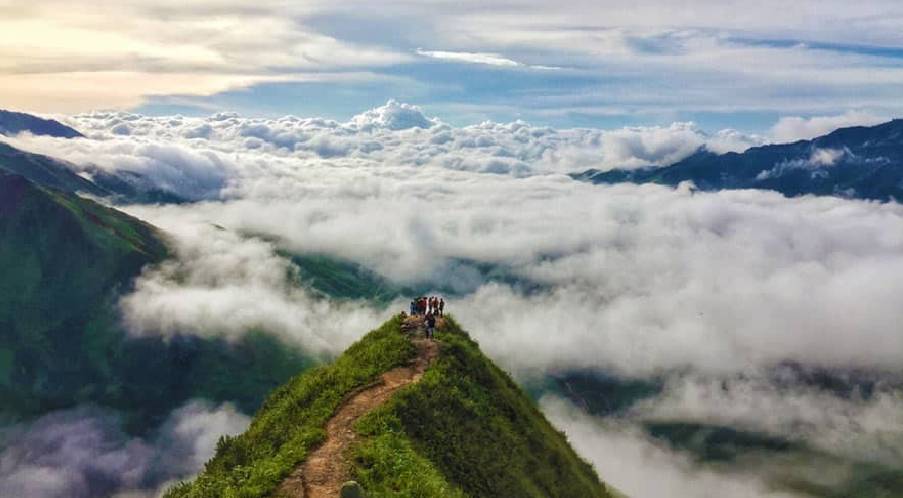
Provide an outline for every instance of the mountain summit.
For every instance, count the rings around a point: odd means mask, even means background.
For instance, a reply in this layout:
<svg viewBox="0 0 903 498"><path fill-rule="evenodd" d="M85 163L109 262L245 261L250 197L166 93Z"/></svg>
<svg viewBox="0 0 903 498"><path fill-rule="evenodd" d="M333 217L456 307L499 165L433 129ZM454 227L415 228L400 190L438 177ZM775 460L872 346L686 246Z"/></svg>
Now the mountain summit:
<svg viewBox="0 0 903 498"><path fill-rule="evenodd" d="M422 338L420 319L396 316L349 348L332 365L304 373L273 392L244 434L220 439L216 454L195 481L170 488L166 498L237 496L338 497L341 483L354 479L369 498L388 496L421 497L612 497L589 464L582 460L513 381L480 352L478 345L448 316L441 321L436 342Z"/></svg>
<svg viewBox="0 0 903 498"><path fill-rule="evenodd" d="M884 201L903 200L903 119L897 119L877 126L844 128L811 140L802 140L792 143L751 148L742 153L715 154L704 149L685 159L669 166L638 169L588 170L574 177L595 183L648 182L672 185L691 180L701 190L744 189L774 190L788 196L812 194Z"/></svg>

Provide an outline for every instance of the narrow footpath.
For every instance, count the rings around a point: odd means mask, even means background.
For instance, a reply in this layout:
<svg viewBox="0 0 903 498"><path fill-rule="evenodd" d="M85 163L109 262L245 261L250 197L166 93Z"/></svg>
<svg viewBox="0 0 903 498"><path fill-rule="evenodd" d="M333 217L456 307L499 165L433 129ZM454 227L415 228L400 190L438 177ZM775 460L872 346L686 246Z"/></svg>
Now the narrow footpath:
<svg viewBox="0 0 903 498"><path fill-rule="evenodd" d="M417 349L417 355L412 364L385 372L376 383L356 392L343 403L327 424L325 441L310 454L307 458L279 487L276 496L291 498L338 498L343 483L349 479L350 469L346 458L348 447L358 439L353 425L362 417L387 401L393 394L404 386L418 382L438 354L438 344L423 337L422 319L409 318L402 327L411 337L411 341Z"/></svg>

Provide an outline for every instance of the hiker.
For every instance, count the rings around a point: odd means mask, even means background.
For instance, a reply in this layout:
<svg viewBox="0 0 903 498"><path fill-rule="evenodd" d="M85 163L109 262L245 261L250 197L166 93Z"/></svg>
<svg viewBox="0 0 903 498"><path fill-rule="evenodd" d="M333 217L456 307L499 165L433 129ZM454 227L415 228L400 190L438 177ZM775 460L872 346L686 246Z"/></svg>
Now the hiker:
<svg viewBox="0 0 903 498"><path fill-rule="evenodd" d="M426 315L426 335L429 340L433 338L436 321L435 315L431 314Z"/></svg>
<svg viewBox="0 0 903 498"><path fill-rule="evenodd" d="M438 309L438 313L440 317L445 315L444 314L444 309L445 303L443 298L439 298Z"/></svg>
<svg viewBox="0 0 903 498"><path fill-rule="evenodd" d="M415 300L412 300L410 304L410 314L411 316L415 316L417 313L417 308Z"/></svg>

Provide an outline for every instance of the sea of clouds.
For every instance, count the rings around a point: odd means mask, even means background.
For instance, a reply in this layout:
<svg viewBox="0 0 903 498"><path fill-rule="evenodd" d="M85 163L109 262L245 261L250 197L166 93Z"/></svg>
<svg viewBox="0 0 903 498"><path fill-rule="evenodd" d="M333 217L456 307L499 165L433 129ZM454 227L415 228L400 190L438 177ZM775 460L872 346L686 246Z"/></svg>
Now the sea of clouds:
<svg viewBox="0 0 903 498"><path fill-rule="evenodd" d="M192 401L173 412L156 432L145 437L128 436L123 430L121 418L117 413L97 408L85 407L51 413L29 424L4 428L0 433L3 448L0 454L0 496L42 498L92 498L100 496L118 496L122 498L150 498L158 495L166 486L200 471L213 452L220 436L242 433L250 423L249 417L238 412L229 404L215 406L199 401Z"/></svg>
<svg viewBox="0 0 903 498"><path fill-rule="evenodd" d="M207 118L153 117L113 112L74 115L66 120L88 137L69 140L23 136L10 141L19 147L65 159L88 176L92 168L139 173L158 188L197 202L179 205L122 207L165 230L178 257L144 273L121 304L125 321L134 335L190 333L234 338L255 327L276 334L316 354L336 354L384 318L406 306L402 299L387 307L368 302L326 300L297 285L286 253L325 255L356 262L397 283L455 289L448 307L492 357L522 380L568 371L597 371L632 379L664 379L664 390L615 418L589 417L559 400L546 401L543 408L605 477L633 496L759 496L772 491L757 472L701 467L686 456L649 439L639 425L648 420L676 420L725 425L802 441L836 457L903 465L903 423L896 414L903 401L892 384L868 396L853 396L799 383L782 384L770 373L785 364L833 372L863 371L892 380L903 374L903 307L903 206L826 197L787 198L765 191L697 192L690 183L674 188L651 185L591 185L566 176L589 168L638 167L676 162L704 146L716 152L738 151L766 140L729 130L708 134L690 124L614 130L559 130L516 123L452 127L410 105L392 102L343 122L314 118L261 119L221 113ZM490 280L478 268L501 268L509 279ZM660 481L651 480L646 464L662 470ZM807 123L783 121L783 131Z"/></svg>

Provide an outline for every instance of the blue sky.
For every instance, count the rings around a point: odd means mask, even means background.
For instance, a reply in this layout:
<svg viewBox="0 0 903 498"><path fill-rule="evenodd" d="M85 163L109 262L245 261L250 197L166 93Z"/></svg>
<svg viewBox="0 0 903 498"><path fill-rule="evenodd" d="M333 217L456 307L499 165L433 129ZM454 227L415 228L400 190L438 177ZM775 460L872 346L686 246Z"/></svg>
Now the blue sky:
<svg viewBox="0 0 903 498"><path fill-rule="evenodd" d="M14 0L0 6L0 82L5 88L0 107L47 113L69 113L101 108L125 109L143 113L200 115L229 110L252 116L313 115L343 120L393 99L414 104L452 124L522 119L541 126L606 128L692 121L709 130L732 128L762 134L782 118L853 114L886 117L903 116L903 7L896 1L874 0L852 4L835 0L784 2L770 0L755 2L700 0L692 3L661 0L619 0L547 2L523 0L501 2L375 1L338 5L316 1L285 3L265 0L249 4L235 0L91 3L74 10L59 0L49 0L36 6Z"/></svg>

